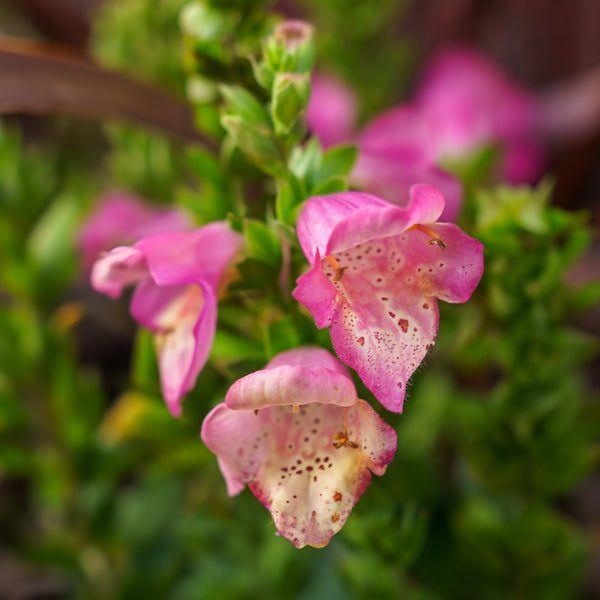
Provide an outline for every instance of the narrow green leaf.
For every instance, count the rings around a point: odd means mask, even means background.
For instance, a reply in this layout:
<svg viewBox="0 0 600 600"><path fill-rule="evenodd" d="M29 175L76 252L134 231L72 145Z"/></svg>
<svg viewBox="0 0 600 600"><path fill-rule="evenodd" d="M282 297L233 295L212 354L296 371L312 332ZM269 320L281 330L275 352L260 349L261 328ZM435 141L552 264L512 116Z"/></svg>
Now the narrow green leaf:
<svg viewBox="0 0 600 600"><path fill-rule="evenodd" d="M358 148L355 146L336 146L323 154L321 163L317 169L311 174L311 178L313 185L317 185L329 179L336 178L344 178L348 176L356 160L358 153Z"/></svg>
<svg viewBox="0 0 600 600"><path fill-rule="evenodd" d="M281 245L277 235L273 232L264 224L258 220L246 218L243 223L244 232L250 257L254 258L272 266L277 269L280 267L282 258Z"/></svg>

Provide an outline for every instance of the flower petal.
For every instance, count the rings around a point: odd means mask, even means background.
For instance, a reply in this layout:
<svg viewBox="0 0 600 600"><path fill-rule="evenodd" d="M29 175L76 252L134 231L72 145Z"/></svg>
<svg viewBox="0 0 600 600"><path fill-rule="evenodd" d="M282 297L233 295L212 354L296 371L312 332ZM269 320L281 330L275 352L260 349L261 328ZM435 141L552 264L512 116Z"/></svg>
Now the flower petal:
<svg viewBox="0 0 600 600"><path fill-rule="evenodd" d="M404 105L392 109L381 114L368 124L362 131L358 139L360 150L370 154L375 154L383 158L387 155L393 155L398 169L407 168L411 169L423 165L432 165L435 160L435 146L428 124L416 108L408 105Z"/></svg>
<svg viewBox="0 0 600 600"><path fill-rule="evenodd" d="M321 368L325 368L345 376L350 379L347 368L328 351L322 348L314 346L304 346L280 353L270 360L264 369L271 369L281 366L301 366L313 369Z"/></svg>
<svg viewBox="0 0 600 600"><path fill-rule="evenodd" d="M298 278L296 287L292 294L295 299L306 307L314 317L317 327L321 328L330 326L338 300L338 295L336 290L331 283L324 275L322 270L319 252L317 248L315 258L315 262L309 271Z"/></svg>
<svg viewBox="0 0 600 600"><path fill-rule="evenodd" d="M350 141L357 113L357 102L354 94L351 89L338 79L330 75L314 73L311 80L311 96L306 112L306 120L310 130L318 137L323 148Z"/></svg>
<svg viewBox="0 0 600 600"><path fill-rule="evenodd" d="M262 420L257 418L253 411L233 411L222 402L209 412L202 424L201 437L206 446L217 456L219 467L227 485L227 491L229 496L237 495L244 489L245 485L256 478L259 465L259 449L258 444L254 447L255 442L261 439Z"/></svg>
<svg viewBox="0 0 600 600"><path fill-rule="evenodd" d="M401 247L405 258L404 269L407 277L414 275L418 281L418 288L423 297L433 297L451 303L462 303L468 300L479 282L483 273L483 245L477 240L464 233L458 226L450 223L437 223L428 225L428 229L439 237L443 241L445 249L441 249L439 245L433 243L429 234L419 230L413 230L406 233L407 239Z"/></svg>
<svg viewBox="0 0 600 600"><path fill-rule="evenodd" d="M102 251L107 251L116 246L134 243L143 237L169 231L182 231L190 228L191 224L186 213L178 209L162 209L147 204L141 199L129 193L115 191L102 197L94 210L88 217L80 232L79 243L82 253L82 263L86 269L90 269L93 263Z"/></svg>
<svg viewBox="0 0 600 600"><path fill-rule="evenodd" d="M443 221L451 221L455 219L462 202L463 192L462 183L447 172L429 164L406 164L392 152L383 154L378 152L367 151L363 147L351 177L352 184L358 187L385 199L395 205L401 207L406 207L410 199L410 189L416 182L428 184L440 190L446 201L445 208L439 218Z"/></svg>
<svg viewBox="0 0 600 600"><path fill-rule="evenodd" d="M315 253L318 251L321 256L325 256L327 252L327 246L333 229L338 222L352 215L361 208L384 208L390 206L385 200L369 194L354 192L344 192L321 196L315 196L308 199L298 218L297 225L297 233L300 244L309 262L313 265Z"/></svg>
<svg viewBox="0 0 600 600"><path fill-rule="evenodd" d="M132 297L130 307L130 311L135 320L144 327L154 333L159 333L166 327L171 327L164 322L163 313L171 311L176 304L188 288L189 286L185 285L177 286L159 286L149 277L137 284Z"/></svg>
<svg viewBox="0 0 600 600"><path fill-rule="evenodd" d="M214 222L193 231L160 234L143 239L134 246L146 255L148 267L153 278L158 285L178 285L205 282L216 289L223 272L241 246L243 238L239 233L232 231L225 222Z"/></svg>
<svg viewBox="0 0 600 600"><path fill-rule="evenodd" d="M206 285L172 286L158 287L149 279L138 285L132 299L131 312L138 322L155 333L162 392L169 409L174 416L181 416L181 399L193 386L198 375L208 358L216 327L216 300L212 288Z"/></svg>
<svg viewBox="0 0 600 600"><path fill-rule="evenodd" d="M345 192L313 197L307 201L298 218L297 232L301 246L310 263L313 264L318 249L320 256L326 256L334 252L342 251L375 238L387 237L401 233L417 223L433 223L440 217L445 205L445 201L440 191L429 185L413 185L409 191L410 201L406 208L401 208L373 195L357 192Z"/></svg>
<svg viewBox="0 0 600 600"><path fill-rule="evenodd" d="M135 248L127 247L118 247L101 256L94 264L90 275L92 287L97 291L103 293L112 298L118 298L125 287L146 278L149 274L144 254Z"/></svg>
<svg viewBox="0 0 600 600"><path fill-rule="evenodd" d="M355 369L365 384L385 407L396 412L401 412L407 381L423 359L429 348L434 342L438 325L438 313L430 279L422 279L406 256L406 249L416 242L425 251L436 250L445 258L444 250L430 247L422 232L413 230L398 236L374 240L333 256L342 268L349 266L340 280L335 282L335 269L326 261L321 261L325 274L340 293L340 300L331 325L332 342L339 358Z"/></svg>
<svg viewBox="0 0 600 600"><path fill-rule="evenodd" d="M524 137L512 139L505 146L500 166L501 175L502 179L513 185L517 185L521 183L535 183L540 177L547 162L547 151L543 144L539 141L532 138Z"/></svg>
<svg viewBox="0 0 600 600"><path fill-rule="evenodd" d="M507 77L492 61L464 46L455 46L443 50L430 62L417 92L417 103L435 133L439 155L455 158L459 155L466 155L478 146L499 141L508 142L516 136L533 135L536 121L536 105L534 97Z"/></svg>
<svg viewBox="0 0 600 600"><path fill-rule="evenodd" d="M356 389L346 369L326 350L319 348L302 348L283 353L270 362L264 369L250 374L236 381L230 388L225 399L225 405L236 410L259 410L269 406L303 405L310 403L334 404L340 406L352 406L357 400Z"/></svg>

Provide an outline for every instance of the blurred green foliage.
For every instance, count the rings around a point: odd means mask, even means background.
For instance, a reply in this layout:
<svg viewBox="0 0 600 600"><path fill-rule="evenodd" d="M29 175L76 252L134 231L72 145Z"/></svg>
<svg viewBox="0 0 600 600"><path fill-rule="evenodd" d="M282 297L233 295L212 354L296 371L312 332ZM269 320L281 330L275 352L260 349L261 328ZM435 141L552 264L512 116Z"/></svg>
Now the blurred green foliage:
<svg viewBox="0 0 600 600"><path fill-rule="evenodd" d="M97 164L78 158L69 145L27 144L13 128L0 128L0 487L0 549L21 561L30 580L50 577L65 598L140 598L168 600L271 598L322 599L404 598L408 600L568 599L578 597L589 543L588 533L561 511L556 499L568 495L598 461L598 402L585 379L585 365L597 350L597 343L573 323L600 298L598 284L569 287L566 275L591 242L585 216L551 206L551 185L530 189L476 187L485 182L487 163L483 159L462 175L468 187L463 228L485 244L486 271L470 303L443 307L437 345L412 381L404 415L382 414L398 431L398 452L386 475L375 478L344 528L325 549L297 549L277 535L268 514L248 491L229 499L215 459L198 438L202 420L236 378L261 367L276 353L308 342L330 347L328 331L319 331L289 295L296 276L306 266L292 230L300 207L310 195L347 189L346 178L357 156L350 145L323 152L315 138L303 142L309 49L289 50L271 35L277 19L260 0L191 2L180 18L181 1L123 0L103 5L96 24L95 47L103 61L190 98L201 129L223 142L219 156L201 148L184 148L148 132L112 126L100 137L105 145ZM170 417L160 396L151 335L141 330L136 334L129 378L112 397L97 365L82 361L82 335L96 309L89 293L76 294L85 284L77 261L76 230L98 192L111 186L137 191L145 197L186 207L199 224L226 217L246 238L246 257L219 308L219 327L210 360L185 402L182 420ZM411 75L411 41L396 35L406 3L306 2L302 3L316 24L317 63L349 76L367 112L396 101ZM360 395L383 411L357 379ZM293 90L282 73L301 75ZM104 315L119 328L117 309Z"/></svg>

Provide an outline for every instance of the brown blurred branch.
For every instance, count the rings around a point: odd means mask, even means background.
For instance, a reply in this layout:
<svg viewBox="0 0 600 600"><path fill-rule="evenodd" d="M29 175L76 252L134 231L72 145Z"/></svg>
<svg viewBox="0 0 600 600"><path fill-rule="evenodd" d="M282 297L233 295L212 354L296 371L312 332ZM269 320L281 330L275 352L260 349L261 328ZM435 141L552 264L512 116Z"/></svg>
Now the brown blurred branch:
<svg viewBox="0 0 600 600"><path fill-rule="evenodd" d="M102 68L84 55L74 51L69 47L56 44L42 43L12 38L0 38L0 113L60 113L74 116L107 120L123 120L138 123L190 142L197 142L215 148L215 143L202 136L194 127L192 111L186 104L148 85L136 82L118 73Z"/></svg>

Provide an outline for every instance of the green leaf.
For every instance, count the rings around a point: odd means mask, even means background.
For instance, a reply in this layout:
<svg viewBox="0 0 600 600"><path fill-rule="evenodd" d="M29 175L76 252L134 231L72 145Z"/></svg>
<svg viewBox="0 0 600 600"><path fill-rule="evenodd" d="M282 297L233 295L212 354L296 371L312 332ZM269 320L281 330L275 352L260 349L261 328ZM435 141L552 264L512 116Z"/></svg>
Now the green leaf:
<svg viewBox="0 0 600 600"><path fill-rule="evenodd" d="M237 264L237 268L242 278L230 284L229 290L258 290L265 295L269 290L274 288L278 275L278 269L262 261L250 257Z"/></svg>
<svg viewBox="0 0 600 600"><path fill-rule="evenodd" d="M187 156L189 163L195 172L201 179L201 181L209 181L218 186L224 186L227 182L227 177L225 171L218 158L209 152L199 147L195 147L187 152Z"/></svg>
<svg viewBox="0 0 600 600"><path fill-rule="evenodd" d="M154 340L153 334L146 329L139 327L136 332L135 342L132 359L131 374L131 379L134 386L141 389L152 390L156 390L158 385L158 371Z"/></svg>
<svg viewBox="0 0 600 600"><path fill-rule="evenodd" d="M225 115L222 119L222 125L228 132L233 140L245 154L250 161L267 173L274 175L281 175L286 171L283 163L281 150L270 127L261 124L249 126L248 122L237 116Z"/></svg>
<svg viewBox="0 0 600 600"><path fill-rule="evenodd" d="M225 101L225 113L228 115L233 115L240 118L240 121L249 127L260 125L260 124L270 126L267 110L263 105L255 96L245 89L239 86L227 85L219 85L219 89Z"/></svg>
<svg viewBox="0 0 600 600"><path fill-rule="evenodd" d="M347 191L348 185L346 180L342 178L330 178L320 183L311 189L310 195L323 195L340 192Z"/></svg>
<svg viewBox="0 0 600 600"><path fill-rule="evenodd" d="M261 261L277 269L281 266L282 255L280 242L276 234L260 221L253 219L246 218L243 222L243 228L250 257Z"/></svg>
<svg viewBox="0 0 600 600"><path fill-rule="evenodd" d="M292 317L287 317L276 321L269 325L266 333L267 337L268 355L269 359L280 353L297 347L302 343L298 331L297 324Z"/></svg>
<svg viewBox="0 0 600 600"><path fill-rule="evenodd" d="M218 327L210 354L211 361L221 365L227 365L231 363L248 360L265 361L265 355L262 343L252 339L236 334L230 333Z"/></svg>
<svg viewBox="0 0 600 600"><path fill-rule="evenodd" d="M275 205L276 215L279 221L293 227L296 221L297 213L296 209L304 201L304 194L300 183L292 174L286 179L277 179L277 193Z"/></svg>
<svg viewBox="0 0 600 600"><path fill-rule="evenodd" d="M358 148L355 146L336 146L323 154L321 162L319 166L311 175L311 180L313 185L317 185L329 179L336 178L344 178L348 176L354 165L358 154Z"/></svg>
<svg viewBox="0 0 600 600"><path fill-rule="evenodd" d="M44 214L38 221L28 240L28 246L31 256L42 266L55 265L65 260L67 253L73 252L72 243L73 235L79 214L78 208L72 197L63 197L55 200Z"/></svg>
<svg viewBox="0 0 600 600"><path fill-rule="evenodd" d="M292 172L300 179L304 179L307 174L320 168L322 160L321 147L317 137L312 137L304 146L295 148L290 159L289 166Z"/></svg>

